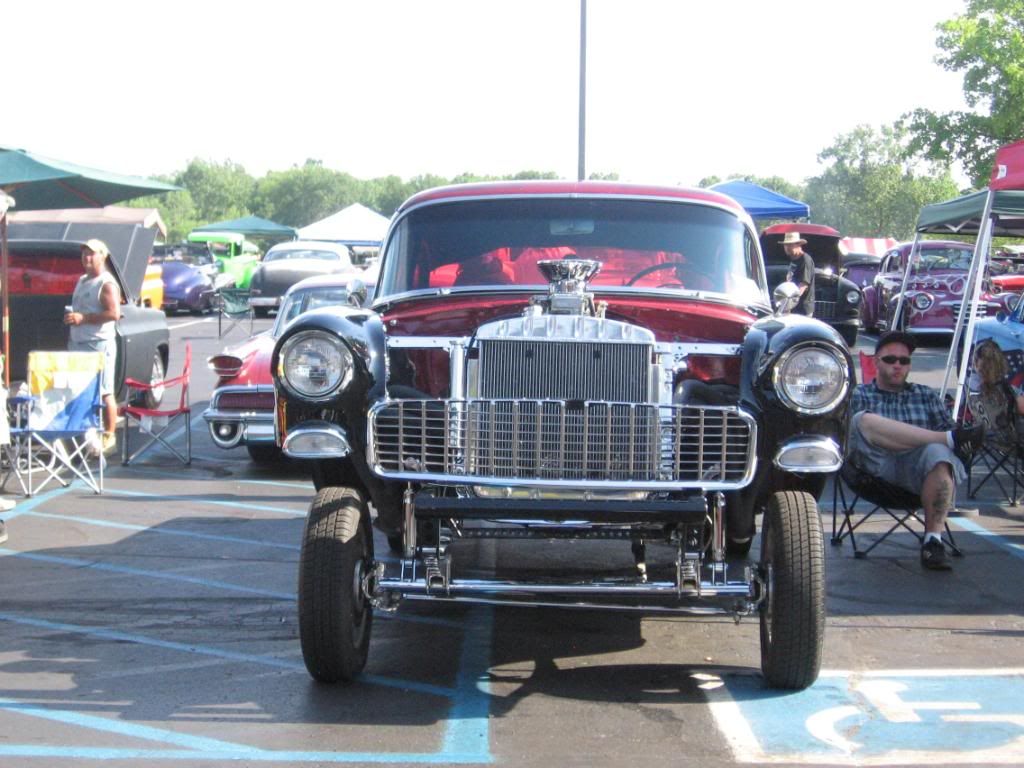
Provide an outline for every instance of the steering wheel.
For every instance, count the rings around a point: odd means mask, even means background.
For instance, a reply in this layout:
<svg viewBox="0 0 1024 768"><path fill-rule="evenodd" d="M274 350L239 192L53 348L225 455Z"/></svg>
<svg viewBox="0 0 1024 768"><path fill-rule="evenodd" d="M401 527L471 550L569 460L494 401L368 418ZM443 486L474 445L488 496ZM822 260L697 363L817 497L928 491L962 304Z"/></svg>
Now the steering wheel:
<svg viewBox="0 0 1024 768"><path fill-rule="evenodd" d="M648 266L635 273L625 284L627 286L632 286L642 278L655 272L672 268L685 267L685 262L665 262Z"/></svg>

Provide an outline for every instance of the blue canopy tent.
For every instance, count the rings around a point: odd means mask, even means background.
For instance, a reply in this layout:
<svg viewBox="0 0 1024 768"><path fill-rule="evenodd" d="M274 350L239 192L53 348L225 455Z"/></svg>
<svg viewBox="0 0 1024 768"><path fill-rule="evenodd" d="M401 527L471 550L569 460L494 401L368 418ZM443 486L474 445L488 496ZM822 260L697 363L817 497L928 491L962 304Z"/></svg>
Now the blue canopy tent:
<svg viewBox="0 0 1024 768"><path fill-rule="evenodd" d="M809 217L809 206L802 202L794 200L774 191L753 183L741 180L733 180L715 184L709 188L715 191L727 195L737 201L753 219L792 219Z"/></svg>

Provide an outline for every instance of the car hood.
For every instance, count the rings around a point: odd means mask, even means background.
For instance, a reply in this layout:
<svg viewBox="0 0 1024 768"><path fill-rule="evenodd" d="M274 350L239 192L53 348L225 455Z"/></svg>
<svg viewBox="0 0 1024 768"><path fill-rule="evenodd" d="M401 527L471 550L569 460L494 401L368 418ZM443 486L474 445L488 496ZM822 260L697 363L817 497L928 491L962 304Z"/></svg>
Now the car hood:
<svg viewBox="0 0 1024 768"><path fill-rule="evenodd" d="M166 288L175 288L189 286L195 284L207 283L207 278L196 267L179 262L165 262L160 265L163 267L163 281Z"/></svg>
<svg viewBox="0 0 1024 768"><path fill-rule="evenodd" d="M833 273L838 273L842 262L839 237L801 233L801 237L807 240L807 244L803 246L803 250L812 256L816 270L826 270L831 269ZM781 244L784 233L763 233L760 237L762 252L767 266L789 265L790 261L786 256Z"/></svg>

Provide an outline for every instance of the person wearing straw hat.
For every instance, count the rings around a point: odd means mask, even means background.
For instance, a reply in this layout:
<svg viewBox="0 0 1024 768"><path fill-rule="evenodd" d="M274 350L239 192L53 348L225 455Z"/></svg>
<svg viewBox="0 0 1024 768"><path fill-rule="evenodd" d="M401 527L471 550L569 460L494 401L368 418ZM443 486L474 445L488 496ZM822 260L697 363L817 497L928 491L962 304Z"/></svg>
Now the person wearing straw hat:
<svg viewBox="0 0 1024 768"><path fill-rule="evenodd" d="M781 242L782 247L791 263L786 280L795 284L799 287L801 295L799 301L791 312L813 317L815 297L814 283L815 273L814 263L811 255L805 252L802 247L807 241L801 237L798 232L787 232Z"/></svg>
<svg viewBox="0 0 1024 768"><path fill-rule="evenodd" d="M81 246L82 263L86 273L79 279L74 291L71 306L64 316L64 323L70 326L69 351L96 351L104 354L104 365L100 387L105 406L105 429L102 439L103 452L112 450L116 443L117 406L114 394L114 376L116 357L116 337L115 324L120 318L120 291L115 278L107 269L107 260L110 254L107 245L99 239L90 239Z"/></svg>

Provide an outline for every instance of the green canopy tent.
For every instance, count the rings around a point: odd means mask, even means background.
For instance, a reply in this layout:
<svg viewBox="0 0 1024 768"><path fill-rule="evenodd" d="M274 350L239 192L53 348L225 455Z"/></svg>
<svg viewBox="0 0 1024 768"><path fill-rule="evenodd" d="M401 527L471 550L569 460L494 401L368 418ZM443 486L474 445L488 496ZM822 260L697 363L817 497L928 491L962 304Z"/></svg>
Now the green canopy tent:
<svg viewBox="0 0 1024 768"><path fill-rule="evenodd" d="M249 216L241 218L208 224L192 230L197 233L226 232L236 233L251 237L293 239L297 238L297 232L294 228L274 222L270 220L255 216Z"/></svg>
<svg viewBox="0 0 1024 768"><path fill-rule="evenodd" d="M147 195L161 193L181 189L173 185L141 177L121 175L48 158L19 149L0 147L0 275L2 302L2 326L5 361L9 354L9 296L8 289L9 257L7 242L7 212L10 207L20 210L41 210L92 207L99 207ZM9 372L5 365L4 376L5 384L9 385Z"/></svg>
<svg viewBox="0 0 1024 768"><path fill-rule="evenodd" d="M990 188L950 200L922 207L917 223L915 239L906 267L894 317L901 318L902 305L907 282L922 234L953 235L969 235L977 238L964 294L968 300L962 302L956 324L940 392L945 393L951 373L955 369L960 340L966 326L964 349L971 349L975 333L976 313L968 310L979 305L982 283L980 276L984 275L992 236L1024 236L1024 190L1008 188ZM954 402L954 414L959 414L970 356L963 354L958 371L959 383Z"/></svg>

